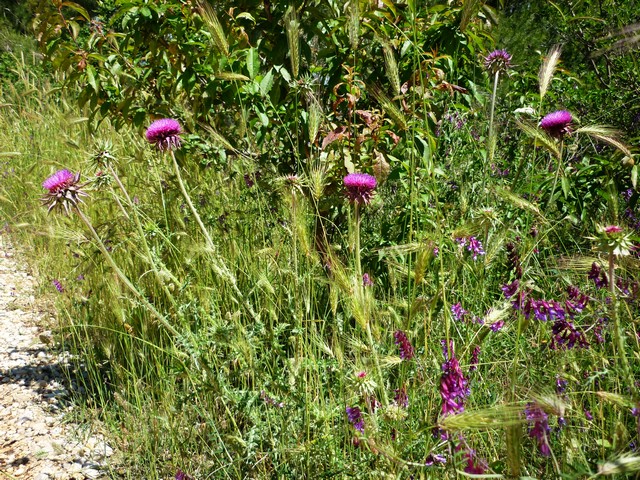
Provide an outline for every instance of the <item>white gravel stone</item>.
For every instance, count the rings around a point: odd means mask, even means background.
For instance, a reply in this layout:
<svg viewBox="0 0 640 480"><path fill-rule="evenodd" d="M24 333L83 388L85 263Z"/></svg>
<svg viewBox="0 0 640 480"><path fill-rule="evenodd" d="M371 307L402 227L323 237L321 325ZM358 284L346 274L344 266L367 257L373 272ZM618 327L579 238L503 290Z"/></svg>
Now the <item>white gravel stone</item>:
<svg viewBox="0 0 640 480"><path fill-rule="evenodd" d="M43 327L42 322L54 323L55 319L38 308L33 292L35 281L30 275L18 268L15 252L4 236L0 235L0 431L0 477L15 478L27 480L80 480L105 478L105 461L114 451L102 438L95 436L78 438L82 428L63 422L62 412L69 412L71 408L60 402L67 394L66 381L59 367L68 363L70 356L67 352L60 354L49 349L53 342L51 331ZM80 450L84 458L79 461Z"/></svg>

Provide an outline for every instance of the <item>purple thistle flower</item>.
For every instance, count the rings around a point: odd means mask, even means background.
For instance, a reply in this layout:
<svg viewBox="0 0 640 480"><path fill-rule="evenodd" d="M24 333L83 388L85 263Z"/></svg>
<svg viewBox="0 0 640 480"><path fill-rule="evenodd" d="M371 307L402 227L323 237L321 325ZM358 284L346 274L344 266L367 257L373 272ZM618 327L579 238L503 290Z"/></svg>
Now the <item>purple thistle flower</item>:
<svg viewBox="0 0 640 480"><path fill-rule="evenodd" d="M550 456L551 452L548 443L548 436L550 432L550 428L548 422L548 415L544 412L540 406L535 403L528 403L524 411L526 419L530 424L528 433L530 438L535 438L538 442L538 446L540 453L544 456Z"/></svg>
<svg viewBox="0 0 640 480"><path fill-rule="evenodd" d="M571 113L565 110L560 110L547 114L541 121L539 126L550 135L557 138L561 138L566 134L571 133L570 125L573 119Z"/></svg>
<svg viewBox="0 0 640 480"><path fill-rule="evenodd" d="M347 191L347 196L352 203L363 204L369 204L374 193L374 189L376 188L377 184L376 178L371 175L364 173L351 173L344 177L344 185Z"/></svg>
<svg viewBox="0 0 640 480"><path fill-rule="evenodd" d="M552 328L553 335L550 346L551 349L571 349L576 346L583 348L588 348L589 344L583 332L576 329L572 322L564 319L558 319L554 324Z"/></svg>
<svg viewBox="0 0 640 480"><path fill-rule="evenodd" d="M49 191L41 199L44 204L48 206L49 212L56 207L63 207L68 215L70 212L70 208L77 206L77 204L82 202L81 197L88 195L81 190L81 185L78 185L80 178L80 173L74 174L65 169L58 171L44 181L42 186Z"/></svg>
<svg viewBox="0 0 640 480"><path fill-rule="evenodd" d="M502 49L498 49L488 54L484 59L484 65L486 69L490 72L494 74L497 72L505 72L512 66L511 63L512 56L506 50Z"/></svg>
<svg viewBox="0 0 640 480"><path fill-rule="evenodd" d="M159 151L166 151L176 149L181 146L181 141L180 134L183 132L181 126L177 120L169 118L165 118L154 121L146 130L146 137L149 143L153 144Z"/></svg>
<svg viewBox="0 0 640 480"><path fill-rule="evenodd" d="M464 309L463 309L460 302L457 303L451 306L451 311L453 316L455 320L460 321L462 321L465 315L469 314L467 313L469 312Z"/></svg>
<svg viewBox="0 0 640 480"><path fill-rule="evenodd" d="M364 422L362 417L362 413L358 406L353 407L346 407L346 411L349 421L356 430L364 434L364 429L365 427Z"/></svg>
<svg viewBox="0 0 640 480"><path fill-rule="evenodd" d="M368 273L364 273L362 278L364 287L370 287L374 285L374 283L369 274Z"/></svg>
<svg viewBox="0 0 640 480"><path fill-rule="evenodd" d="M76 175L72 173L67 169L63 169L58 171L48 178L42 183L43 188L49 190L49 193L56 193L67 188L71 185L75 183Z"/></svg>
<svg viewBox="0 0 640 480"><path fill-rule="evenodd" d="M59 293L63 293L64 292L64 288L59 280L55 279L51 281L53 282L52 283Z"/></svg>
<svg viewBox="0 0 640 480"><path fill-rule="evenodd" d="M395 343L398 347L400 354L400 358L403 360L411 360L414 356L414 350L408 338L404 332L400 330L398 330L394 333Z"/></svg>
<svg viewBox="0 0 640 480"><path fill-rule="evenodd" d="M593 262L591 269L588 274L588 279L593 280L595 285L597 289L606 288L608 285L608 278L606 274L598 263Z"/></svg>
<svg viewBox="0 0 640 480"><path fill-rule="evenodd" d="M445 361L442 367L442 373L440 381L440 393L442 400L441 413L444 417L450 413L459 413L464 411L464 399L470 395L470 391L468 387L468 382L463 374L458 361L454 354L453 350L451 350L451 358Z"/></svg>

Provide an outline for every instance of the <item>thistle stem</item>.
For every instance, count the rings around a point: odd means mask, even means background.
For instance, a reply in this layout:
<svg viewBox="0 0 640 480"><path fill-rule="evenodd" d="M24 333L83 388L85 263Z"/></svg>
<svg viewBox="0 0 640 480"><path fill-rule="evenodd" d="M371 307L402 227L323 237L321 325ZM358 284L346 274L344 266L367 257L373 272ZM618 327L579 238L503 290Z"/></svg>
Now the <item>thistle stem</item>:
<svg viewBox="0 0 640 480"><path fill-rule="evenodd" d="M102 240L95 230L91 222L76 205L75 209L78 215L88 229L95 240L98 247L105 257L107 261L118 277L124 284L137 298L153 316L157 318L168 331L175 336L179 336L179 333L168 321L147 299L132 283L117 265L104 245Z"/></svg>
<svg viewBox="0 0 640 480"><path fill-rule="evenodd" d="M205 238L208 248L215 254L217 250L209 233L195 207L187 191L180 172L180 169L173 150L169 150L172 161L174 172L177 178L180 190L189 208L200 228ZM223 262L217 258L213 258L213 267L217 274L222 277L227 279L238 299L243 301L245 307L252 318L257 319L259 318L248 301L244 297L242 293L238 288L236 278Z"/></svg>
<svg viewBox="0 0 640 480"><path fill-rule="evenodd" d="M488 139L489 144L488 147L489 159L490 163L493 159L495 150L495 139L494 116L495 108L497 92L497 88L499 80L499 71L495 71L491 101L490 114L489 132Z"/></svg>
<svg viewBox="0 0 640 480"><path fill-rule="evenodd" d="M129 195L111 164L107 166L112 176L115 180L126 199L133 212L134 221L139 237L144 249L149 263L153 271L157 281L174 308L177 306L176 302L172 294L166 285L156 265L154 260L140 221L136 206Z"/></svg>

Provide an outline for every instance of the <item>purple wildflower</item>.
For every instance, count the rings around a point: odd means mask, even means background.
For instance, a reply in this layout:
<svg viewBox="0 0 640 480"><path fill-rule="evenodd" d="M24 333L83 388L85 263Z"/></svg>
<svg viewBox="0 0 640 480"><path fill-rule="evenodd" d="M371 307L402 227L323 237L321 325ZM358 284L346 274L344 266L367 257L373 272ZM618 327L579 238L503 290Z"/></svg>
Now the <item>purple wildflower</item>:
<svg viewBox="0 0 640 480"><path fill-rule="evenodd" d="M480 345L476 345L472 351L471 358L471 360L469 370L473 371L477 370L477 367L479 359L479 355L481 351Z"/></svg>
<svg viewBox="0 0 640 480"><path fill-rule="evenodd" d="M502 49L498 49L488 54L484 59L484 65L486 69L490 72L494 74L497 72L505 72L512 66L511 63L512 56L506 50Z"/></svg>
<svg viewBox="0 0 640 480"><path fill-rule="evenodd" d="M180 134L183 132L181 126L177 120L168 118L153 121L146 131L146 137L149 143L153 144L159 151L166 151L176 149L181 146L181 141Z"/></svg>
<svg viewBox="0 0 640 480"><path fill-rule="evenodd" d="M63 293L64 292L64 288L59 280L55 279L51 281L53 282L52 283L59 293Z"/></svg>
<svg viewBox="0 0 640 480"><path fill-rule="evenodd" d="M451 348L451 358L445 361L442 367L442 373L440 381L440 393L442 400L441 413L444 417L450 413L459 413L464 411L464 399L470 395L470 391L468 387L468 382L463 374L458 361Z"/></svg>
<svg viewBox="0 0 640 480"><path fill-rule="evenodd" d="M395 343L398 347L400 354L401 359L406 360L411 360L414 356L414 349L405 333L400 330L398 330L394 333Z"/></svg>
<svg viewBox="0 0 640 480"><path fill-rule="evenodd" d="M584 309L589 300L588 296L580 292L578 288L574 286L569 286L567 290L569 299L565 301L565 305L567 313L572 317L577 313L581 313Z"/></svg>
<svg viewBox="0 0 640 480"><path fill-rule="evenodd" d="M571 113L565 110L560 110L547 114L541 121L539 126L550 135L557 138L561 138L566 134L571 133L570 125L573 119Z"/></svg>
<svg viewBox="0 0 640 480"><path fill-rule="evenodd" d="M344 185L347 191L347 196L352 203L363 204L369 204L374 193L377 183L376 179L371 175L363 173L351 173L344 177Z"/></svg>
<svg viewBox="0 0 640 480"><path fill-rule="evenodd" d="M538 321L544 321L556 319L565 319L565 312L559 302L555 301L549 301L542 299L538 300L534 299L527 299L522 309L525 318L529 319L532 313Z"/></svg>
<svg viewBox="0 0 640 480"><path fill-rule="evenodd" d="M568 384L568 381L562 377L558 375L556 377L556 393L560 395L566 392L566 388Z"/></svg>
<svg viewBox="0 0 640 480"><path fill-rule="evenodd" d="M506 246L507 253L508 263L509 268L514 271L517 279L521 279L523 272L519 255L516 246L513 242L509 242Z"/></svg>
<svg viewBox="0 0 640 480"><path fill-rule="evenodd" d="M427 457L425 463L426 466L432 466L438 464L446 464L446 457L443 455L430 453Z"/></svg>
<svg viewBox="0 0 640 480"><path fill-rule="evenodd" d="M502 329L505 323L504 320L498 320L490 325L489 327L493 332L497 332Z"/></svg>
<svg viewBox="0 0 640 480"><path fill-rule="evenodd" d="M465 454L466 459L467 463L464 469L465 473L481 475L484 474L487 468L486 460L482 459L478 459L475 450L469 449Z"/></svg>
<svg viewBox="0 0 640 480"><path fill-rule="evenodd" d="M603 332L606 327L608 323L608 317L600 317L597 322L593 329L594 336L596 339L596 343L600 344L604 343L605 339L604 336L604 332Z"/></svg>
<svg viewBox="0 0 640 480"><path fill-rule="evenodd" d="M589 410L585 409L584 408L584 412L585 418L589 421L593 420L593 416Z"/></svg>
<svg viewBox="0 0 640 480"><path fill-rule="evenodd" d="M395 392L394 401L397 406L404 408L408 408L408 397L406 389L404 385L400 388L395 390Z"/></svg>
<svg viewBox="0 0 640 480"><path fill-rule="evenodd" d="M178 469L175 476L175 480L192 480L192 477L183 472L182 470Z"/></svg>
<svg viewBox="0 0 640 480"><path fill-rule="evenodd" d="M370 287L374 285L374 283L369 274L368 273L364 273L362 278L364 287Z"/></svg>
<svg viewBox="0 0 640 480"><path fill-rule="evenodd" d="M537 403L528 403L524 411L526 419L530 424L528 433L530 438L535 438L538 442L538 446L540 453L544 456L549 456L551 453L548 443L548 436L550 432L550 428L548 422L548 416Z"/></svg>
<svg viewBox="0 0 640 480"><path fill-rule="evenodd" d="M501 288L506 299L508 299L515 295L517 293L519 286L519 280L515 279L512 283L503 285Z"/></svg>
<svg viewBox="0 0 640 480"><path fill-rule="evenodd" d="M595 285L597 289L606 288L608 285L608 278L606 274L598 263L593 262L591 269L588 274L588 279L593 280Z"/></svg>
<svg viewBox="0 0 640 480"><path fill-rule="evenodd" d="M609 225L604 228L604 232L609 235L609 234L613 234L622 232L623 230L622 228L616 225Z"/></svg>
<svg viewBox="0 0 640 480"><path fill-rule="evenodd" d="M353 407L346 407L346 411L349 421L356 430L364 434L364 429L365 427L364 422L362 417L362 413L358 406Z"/></svg>
<svg viewBox="0 0 640 480"><path fill-rule="evenodd" d="M63 207L68 215L70 212L70 208L77 206L77 204L82 202L81 197L88 195L80 189L79 181L80 179L80 173L74 174L65 169L58 171L44 181L42 186L49 191L41 199L44 204L48 206L49 212L56 207Z"/></svg>
<svg viewBox="0 0 640 480"><path fill-rule="evenodd" d="M559 319L554 324L552 328L553 335L550 346L551 349L573 349L576 345L582 348L588 348L589 344L583 332L578 330L570 321L563 319Z"/></svg>
<svg viewBox="0 0 640 480"><path fill-rule="evenodd" d="M460 302L457 303L451 306L451 311L453 316L455 320L460 321L462 321L465 315L469 314L467 313L469 312L464 309L463 309Z"/></svg>
<svg viewBox="0 0 640 480"><path fill-rule="evenodd" d="M434 257L438 257L439 253L439 249L438 247L434 247L433 249L433 253Z"/></svg>
<svg viewBox="0 0 640 480"><path fill-rule="evenodd" d="M468 251L473 253L473 260L477 260L478 255L484 255L485 252L481 243L475 236L473 236L466 238L456 238L456 242L462 247L466 246Z"/></svg>

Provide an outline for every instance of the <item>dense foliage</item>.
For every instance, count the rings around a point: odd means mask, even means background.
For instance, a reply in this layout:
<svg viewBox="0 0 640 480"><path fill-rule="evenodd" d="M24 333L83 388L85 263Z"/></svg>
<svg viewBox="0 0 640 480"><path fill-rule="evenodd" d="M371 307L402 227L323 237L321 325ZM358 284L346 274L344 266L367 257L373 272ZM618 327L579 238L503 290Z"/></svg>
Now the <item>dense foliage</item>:
<svg viewBox="0 0 640 480"><path fill-rule="evenodd" d="M74 352L85 390L77 399L111 431L123 453L112 474L132 478L244 478L395 477L449 478L477 474L530 478L572 478L624 474L639 470L638 439L638 283L637 232L640 227L632 115L636 104L635 53L617 47L604 26L612 7L603 2L432 2L207 2L199 0L115 0L92 5L58 1L40 4L33 24L52 78L22 62L3 86L0 137L9 148L0 187L0 207L7 228L33 246L45 288L57 296L60 341ZM622 22L634 22L631 6L618 11Z"/></svg>

